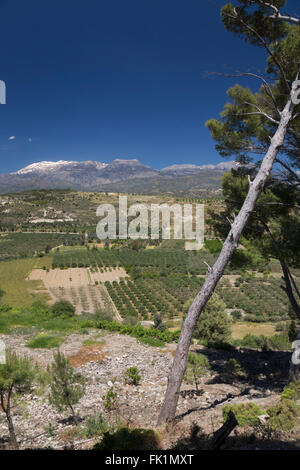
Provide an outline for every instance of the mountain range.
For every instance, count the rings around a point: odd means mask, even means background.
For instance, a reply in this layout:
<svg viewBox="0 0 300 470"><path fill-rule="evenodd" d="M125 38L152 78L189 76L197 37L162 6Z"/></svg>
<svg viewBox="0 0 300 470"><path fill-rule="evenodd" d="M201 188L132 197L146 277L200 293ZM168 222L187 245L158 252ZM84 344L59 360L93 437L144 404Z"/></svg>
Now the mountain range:
<svg viewBox="0 0 300 470"><path fill-rule="evenodd" d="M115 159L110 164L93 161L67 161L61 160L56 162L46 161L31 164L15 172L6 174L0 174L0 194L39 189L66 189L90 191L114 191L140 193L150 193L169 192L173 194L178 189L178 195L185 194L191 194L191 190L209 190L218 191L220 187L221 177L224 172L236 167L236 163L232 161L220 163L216 165L211 164L198 166L191 164L176 164L157 171L135 159Z"/></svg>

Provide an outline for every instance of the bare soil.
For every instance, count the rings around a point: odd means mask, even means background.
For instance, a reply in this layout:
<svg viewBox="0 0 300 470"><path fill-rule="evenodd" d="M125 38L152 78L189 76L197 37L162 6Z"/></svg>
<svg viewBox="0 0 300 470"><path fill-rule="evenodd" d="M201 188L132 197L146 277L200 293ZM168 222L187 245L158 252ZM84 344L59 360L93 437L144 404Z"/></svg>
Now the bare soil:
<svg viewBox="0 0 300 470"><path fill-rule="evenodd" d="M93 313L100 309L105 309L110 300L110 309L114 311L115 317L119 320L119 315L111 301L104 285L105 281L120 281L121 278L127 277L126 271L122 268L117 268L101 272L99 270L93 271L88 268L70 268L62 270L58 269L52 270L34 269L29 275L27 280L39 280L43 282L44 286L44 292L49 294L51 299L50 305L62 299L70 301L76 307L76 314L80 314L83 312Z"/></svg>

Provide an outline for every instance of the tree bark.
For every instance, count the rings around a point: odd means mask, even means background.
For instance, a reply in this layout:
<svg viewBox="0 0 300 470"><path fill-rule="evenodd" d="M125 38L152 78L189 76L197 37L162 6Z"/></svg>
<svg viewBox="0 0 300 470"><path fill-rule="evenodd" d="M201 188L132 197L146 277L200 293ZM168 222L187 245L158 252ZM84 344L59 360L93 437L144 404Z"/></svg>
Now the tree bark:
<svg viewBox="0 0 300 470"><path fill-rule="evenodd" d="M182 381L186 366L188 352L194 328L203 309L213 293L215 288L232 256L237 247L242 232L247 223L249 217L255 207L256 202L263 189L267 179L271 172L274 161L281 146L283 145L290 121L291 121L294 108L292 91L282 112L279 124L277 130L271 139L269 148L262 162L259 170L255 178L252 182L249 179L249 190L242 207L232 224L228 235L224 243L220 254L217 260L213 266L209 271L204 284L201 290L195 298L189 310L182 328L172 367L169 376L167 389L158 419L158 425L174 420ZM295 90L297 77L292 88Z"/></svg>
<svg viewBox="0 0 300 470"><path fill-rule="evenodd" d="M230 410L227 421L223 424L223 426L214 433L214 435L212 443L212 450L219 450L222 445L233 430L237 425L238 427L238 422L233 412L231 411Z"/></svg>
<svg viewBox="0 0 300 470"><path fill-rule="evenodd" d="M9 390L7 396L7 402L5 406L4 400L4 396L1 392L1 406L6 416L10 438L11 446L13 450L19 450L19 444L18 444L14 428L13 421L11 415L11 396L12 390Z"/></svg>

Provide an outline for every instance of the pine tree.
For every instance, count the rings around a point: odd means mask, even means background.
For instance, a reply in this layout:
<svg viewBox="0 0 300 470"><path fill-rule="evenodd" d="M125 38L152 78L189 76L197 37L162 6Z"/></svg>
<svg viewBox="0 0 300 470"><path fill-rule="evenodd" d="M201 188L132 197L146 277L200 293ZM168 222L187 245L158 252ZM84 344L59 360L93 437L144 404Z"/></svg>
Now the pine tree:
<svg viewBox="0 0 300 470"><path fill-rule="evenodd" d="M9 431L11 444L14 450L19 449L14 427L13 419L11 414L13 397L15 393L25 393L29 391L35 376L36 369L31 360L25 357L18 356L9 350L6 350L6 360L5 364L0 364L0 401L1 407L4 412L5 413Z"/></svg>
<svg viewBox="0 0 300 470"><path fill-rule="evenodd" d="M223 156L231 155L232 148L240 154L240 161L247 161L247 155L259 151L264 157L253 179L248 178L248 191L240 210L233 220L229 221L229 231L217 261L209 270L203 286L190 307L182 329L172 367L169 375L168 386L158 420L158 424L174 420L181 385L186 365L191 338L198 319L220 280L237 247L242 234L271 173L274 162L280 156L282 147L299 159L299 150L300 134L295 123L299 116L295 109L298 105L299 84L300 72L300 34L299 29L300 19L280 13L285 0L237 0L233 3L227 3L221 10L221 17L224 25L227 30L243 38L246 42L263 48L267 54L267 73L270 84L266 78L253 73L237 73L238 76L254 77L260 81L262 98L253 96L250 90L237 86L230 92L234 105L227 105L221 121L214 121L208 124L213 135L220 145L218 149ZM241 113L247 121L248 126L240 123ZM226 123L227 109L231 119ZM273 92L276 85L276 94ZM225 142L227 146L223 150Z"/></svg>
<svg viewBox="0 0 300 470"><path fill-rule="evenodd" d="M71 410L76 426L78 423L78 419L73 406L78 403L85 393L85 378L72 367L68 359L59 351L54 354L54 362L49 371L51 375L49 402L59 411L64 411L69 408Z"/></svg>

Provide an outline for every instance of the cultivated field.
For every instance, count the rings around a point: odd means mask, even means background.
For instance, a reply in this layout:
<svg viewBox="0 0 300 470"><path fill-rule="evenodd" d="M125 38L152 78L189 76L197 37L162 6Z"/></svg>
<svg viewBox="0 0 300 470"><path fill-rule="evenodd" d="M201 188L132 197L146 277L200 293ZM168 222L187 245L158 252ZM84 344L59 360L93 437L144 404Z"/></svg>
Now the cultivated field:
<svg viewBox="0 0 300 470"><path fill-rule="evenodd" d="M113 269L102 272L88 269L89 268L70 268L62 270L58 269L53 270L35 269L28 275L28 281L42 282L46 292L51 298L51 303L64 299L70 301L76 308L76 313L80 314L85 311L91 313L107 308L105 301L108 297L105 288L104 283L108 281L112 282L117 281L127 276L125 270L122 268Z"/></svg>

